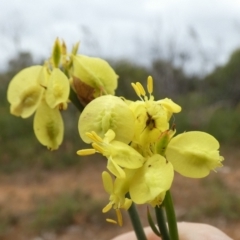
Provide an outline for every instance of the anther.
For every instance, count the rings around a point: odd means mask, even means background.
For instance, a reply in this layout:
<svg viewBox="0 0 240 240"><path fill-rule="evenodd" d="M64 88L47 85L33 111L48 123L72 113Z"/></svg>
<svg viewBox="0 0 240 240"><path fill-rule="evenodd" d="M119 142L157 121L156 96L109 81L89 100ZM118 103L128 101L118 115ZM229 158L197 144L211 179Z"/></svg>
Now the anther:
<svg viewBox="0 0 240 240"><path fill-rule="evenodd" d="M150 95L152 94L153 90L153 79L150 75L147 80L147 88Z"/></svg>

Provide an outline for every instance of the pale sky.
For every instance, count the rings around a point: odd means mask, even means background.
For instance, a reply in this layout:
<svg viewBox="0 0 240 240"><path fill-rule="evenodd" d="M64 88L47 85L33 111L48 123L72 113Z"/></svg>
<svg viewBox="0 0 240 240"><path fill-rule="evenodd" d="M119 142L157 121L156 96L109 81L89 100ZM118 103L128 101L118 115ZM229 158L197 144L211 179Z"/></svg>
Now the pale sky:
<svg viewBox="0 0 240 240"><path fill-rule="evenodd" d="M213 68L214 64L220 64L225 62L233 50L240 46L240 0L234 0L84 0L70 0L66 1L56 0L1 0L0 5L0 40L0 62L2 67L17 50L26 50L31 52L36 59L48 57L54 40L58 37L65 40L69 47L80 40L81 44L80 53L107 58L126 58L146 64L150 63L152 58L158 57L169 57L169 47L171 43L177 53L186 51L191 54L191 59L186 63L186 67L189 72L196 72ZM208 66L203 65L203 57L209 60ZM19 41L14 41L15 37Z"/></svg>

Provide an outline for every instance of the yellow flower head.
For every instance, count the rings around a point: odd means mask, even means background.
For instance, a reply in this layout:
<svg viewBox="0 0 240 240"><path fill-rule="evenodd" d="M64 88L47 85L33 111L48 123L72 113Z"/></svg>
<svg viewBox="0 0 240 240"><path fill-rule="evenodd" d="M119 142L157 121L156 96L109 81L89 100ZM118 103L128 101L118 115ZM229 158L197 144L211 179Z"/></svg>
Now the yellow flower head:
<svg viewBox="0 0 240 240"><path fill-rule="evenodd" d="M8 93L8 100L11 105L10 110L13 115L19 116L26 118L30 116L35 112L34 121L34 131L36 136L40 143L52 150L57 149L61 143L63 138L63 122L59 110L66 109L68 99L70 90L70 85L68 79L58 68L54 68L52 72L45 66L32 66L34 67L25 68L15 76L9 84Z"/></svg>
<svg viewBox="0 0 240 240"><path fill-rule="evenodd" d="M132 83L132 85L136 93L142 101L132 102L129 105L130 109L134 112L135 118L135 133L133 141L140 145L145 146L152 143L155 143L159 137L161 133L169 129L169 120L172 114L181 111L181 107L176 104L171 100L167 99L156 101L154 101L154 96L152 95L153 87L153 80L149 76L147 86L149 97L147 96L145 91L142 85L138 81L136 84Z"/></svg>
<svg viewBox="0 0 240 240"><path fill-rule="evenodd" d="M102 174L102 178L105 191L110 195L109 202L103 209L103 213L104 213L108 212L111 208L115 209L117 217L117 222L116 221L111 219L106 220L113 223L118 223L121 227L122 225L122 215L120 210L121 208L127 210L128 210L132 203L132 199L125 198L125 195L128 191L128 187L124 181L117 178L113 182L112 178L108 172L104 171Z"/></svg>
<svg viewBox="0 0 240 240"><path fill-rule="evenodd" d="M110 128L115 132L115 139L123 142L128 144L132 140L134 133L134 115L125 102L123 102L120 98L110 95L106 95L95 99L87 105L80 116L79 120L78 125L79 132L81 137L84 142L89 143L91 142L91 139L87 137L85 133L93 131L101 137L105 137L104 136Z"/></svg>
<svg viewBox="0 0 240 240"><path fill-rule="evenodd" d="M166 151L166 159L172 163L175 170L184 176L194 178L201 178L207 176L210 172L210 171L222 166L223 157L219 155L219 144L217 140L212 136L204 132L193 131L180 134L173 138L168 145Z"/></svg>
<svg viewBox="0 0 240 240"><path fill-rule="evenodd" d="M94 149L86 150L81 150L77 152L80 155L85 155L92 154L96 152L100 152L103 156L107 157L108 161L107 167L110 172L119 178L125 178L125 171L121 168L134 169L140 168L143 165L144 159L141 154L140 154L134 149L128 145L122 142L114 140L115 134L111 129L105 134L104 139L100 138L95 132L85 134L90 138L93 143L92 145Z"/></svg>

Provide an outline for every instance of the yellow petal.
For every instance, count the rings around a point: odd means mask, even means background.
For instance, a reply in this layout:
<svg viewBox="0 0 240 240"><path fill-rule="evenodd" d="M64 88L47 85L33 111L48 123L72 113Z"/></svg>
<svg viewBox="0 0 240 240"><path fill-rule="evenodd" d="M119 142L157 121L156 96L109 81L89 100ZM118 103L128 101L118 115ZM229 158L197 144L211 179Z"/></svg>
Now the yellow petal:
<svg viewBox="0 0 240 240"><path fill-rule="evenodd" d="M210 171L222 166L221 162L224 158L219 155L219 144L217 140L212 136L204 132L193 131L180 134L173 138L168 145L166 152L166 156L169 161L173 164L175 170L184 176L188 177L197 178L201 178L207 176L210 172Z"/></svg>
<svg viewBox="0 0 240 240"><path fill-rule="evenodd" d="M106 61L102 59L98 58L90 57L82 55L75 55L77 56L73 56L73 76L78 78L85 83L96 89L97 93L98 91L98 96L101 91L106 94L110 94L114 95L115 90L117 86L117 82L118 76Z"/></svg>
<svg viewBox="0 0 240 240"><path fill-rule="evenodd" d="M58 68L54 68L51 74L49 79L45 96L46 101L50 108L54 108L60 104L63 103L67 102L69 96L70 90L70 86L69 81L65 74L59 69Z"/></svg>
<svg viewBox="0 0 240 240"><path fill-rule="evenodd" d="M87 143L91 143L91 139L86 136L86 132L91 132L93 131L102 138L103 138L110 128L115 132L115 139L123 142L128 144L132 140L134 133L134 116L132 112L129 108L127 104L117 97L109 95L105 95L107 96L102 96L95 99L87 105L81 114L79 119L78 126L79 132L81 137L83 141Z"/></svg>
<svg viewBox="0 0 240 240"><path fill-rule="evenodd" d="M11 81L8 88L7 95L8 100L11 105L10 110L13 115L20 116L23 118L26 118L32 115L36 110L41 100L44 89L38 82L39 74L43 67L41 66L34 66L32 67L26 68L19 72Z"/></svg>
<svg viewBox="0 0 240 240"><path fill-rule="evenodd" d="M123 179L124 179L126 175L125 174L124 170L120 167L115 162L110 159L108 161L107 168L110 172L118 178Z"/></svg>
<svg viewBox="0 0 240 240"><path fill-rule="evenodd" d="M171 99L166 98L158 101L156 102L160 103L163 106L169 111L173 113L179 113L181 111L181 107L177 104L172 101Z"/></svg>
<svg viewBox="0 0 240 240"><path fill-rule="evenodd" d="M127 198L125 198L125 200L124 205L120 208L126 209L124 210L128 210L131 206L132 204L132 200Z"/></svg>
<svg viewBox="0 0 240 240"><path fill-rule="evenodd" d="M113 181L111 176L108 172L104 171L103 173L102 171L102 179L105 191L110 194L114 193L113 192Z"/></svg>
<svg viewBox="0 0 240 240"><path fill-rule="evenodd" d="M36 136L40 143L52 150L53 150L57 149L62 142L63 139L64 129L63 121L60 113L59 110L55 109L51 109L45 102L42 102L40 106L38 108L34 117L34 131Z"/></svg>
<svg viewBox="0 0 240 240"><path fill-rule="evenodd" d="M140 204L151 202L158 196L162 193L170 189L173 179L174 172L173 171L173 167L171 163L166 161L164 157L158 154L155 154L147 160L141 168L137 170L131 182L129 191L132 199L135 203Z"/></svg>
<svg viewBox="0 0 240 240"><path fill-rule="evenodd" d="M145 160L143 156L134 149L128 145L119 141L115 141L115 140L111 142L110 147L112 161L113 161L120 166L126 168L131 169L135 169L139 168L143 165L144 161Z"/></svg>

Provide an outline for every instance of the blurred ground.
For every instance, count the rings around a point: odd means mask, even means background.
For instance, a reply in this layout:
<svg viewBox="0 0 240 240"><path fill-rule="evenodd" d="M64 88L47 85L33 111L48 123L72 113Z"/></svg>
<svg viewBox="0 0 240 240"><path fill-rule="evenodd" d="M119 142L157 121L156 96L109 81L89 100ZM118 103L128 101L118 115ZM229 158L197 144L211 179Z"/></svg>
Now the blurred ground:
<svg viewBox="0 0 240 240"><path fill-rule="evenodd" d="M97 160L92 157L84 160L81 166L74 166L66 168L66 170L40 170L38 169L26 170L12 174L7 174L1 173L0 178L0 240L73 240L86 239L107 240L121 233L131 229L131 225L128 218L127 214L124 214L124 227L119 227L105 222L106 217L114 217L113 213L102 215L101 210L107 203L107 196L103 189L101 181L101 173L105 167L105 162L103 159ZM174 180L172 192L176 208L177 217L179 221L189 221L209 223L219 228L225 232L235 240L240 240L240 208L239 204L240 196L240 170L239 165L240 151L232 148L225 148L222 153L225 157L225 166L216 173L212 172L206 179L187 179L177 174ZM146 219L146 206L140 208L140 214L144 225L148 225Z"/></svg>

